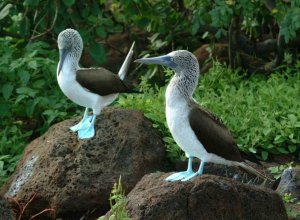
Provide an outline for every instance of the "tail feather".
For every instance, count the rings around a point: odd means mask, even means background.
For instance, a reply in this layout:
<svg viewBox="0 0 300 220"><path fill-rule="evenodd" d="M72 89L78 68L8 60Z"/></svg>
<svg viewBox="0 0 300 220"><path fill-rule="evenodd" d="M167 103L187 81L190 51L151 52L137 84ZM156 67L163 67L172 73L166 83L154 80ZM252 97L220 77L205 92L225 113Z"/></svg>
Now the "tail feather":
<svg viewBox="0 0 300 220"><path fill-rule="evenodd" d="M274 181L274 180L268 177L264 174L263 174L252 167L246 163L244 162L242 162L237 165L244 170L249 173L257 176L266 180L273 181Z"/></svg>
<svg viewBox="0 0 300 220"><path fill-rule="evenodd" d="M125 59L125 60L122 65L118 73L120 79L123 80L124 80L125 77L128 71L130 64L132 60L133 52L133 50L135 43L134 41L133 43Z"/></svg>

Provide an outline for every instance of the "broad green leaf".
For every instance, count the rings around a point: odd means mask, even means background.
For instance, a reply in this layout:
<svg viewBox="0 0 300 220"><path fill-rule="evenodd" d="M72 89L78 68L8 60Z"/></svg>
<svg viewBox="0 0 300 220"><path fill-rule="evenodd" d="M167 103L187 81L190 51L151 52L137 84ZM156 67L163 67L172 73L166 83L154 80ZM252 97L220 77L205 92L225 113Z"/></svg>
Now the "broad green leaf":
<svg viewBox="0 0 300 220"><path fill-rule="evenodd" d="M250 152L255 153L257 152L255 148L251 147L249 149Z"/></svg>
<svg viewBox="0 0 300 220"><path fill-rule="evenodd" d="M98 64L102 64L106 61L106 57L104 47L103 48L102 44L95 43L91 43L91 46L89 48L89 52L91 56Z"/></svg>
<svg viewBox="0 0 300 220"><path fill-rule="evenodd" d="M266 151L262 151L261 154L262 159L265 160L268 158L269 153Z"/></svg>
<svg viewBox="0 0 300 220"><path fill-rule="evenodd" d="M287 138L281 135L277 135L274 140L274 143L277 144L283 143L286 139Z"/></svg>
<svg viewBox="0 0 300 220"><path fill-rule="evenodd" d="M275 148L279 151L278 152L285 154L286 154L290 153L285 149L286 148L280 147Z"/></svg>
<svg viewBox="0 0 300 220"><path fill-rule="evenodd" d="M28 66L31 70L32 69L36 70L37 68L37 61L36 60L32 60L28 62Z"/></svg>
<svg viewBox="0 0 300 220"><path fill-rule="evenodd" d="M105 30L103 28L99 27L97 27L96 30L97 35L101 38L105 38L107 34Z"/></svg>
<svg viewBox="0 0 300 220"><path fill-rule="evenodd" d="M289 145L288 148L291 153L294 153L295 152L297 148L296 145Z"/></svg>
<svg viewBox="0 0 300 220"><path fill-rule="evenodd" d="M291 124L295 124L297 121L297 116L293 114L289 114L288 117L291 123Z"/></svg>
<svg viewBox="0 0 300 220"><path fill-rule="evenodd" d="M17 72L18 75L20 79L23 86L26 86L28 83L31 77L32 76L28 73L29 72L25 70L21 70Z"/></svg>
<svg viewBox="0 0 300 220"><path fill-rule="evenodd" d="M195 35L198 31L200 27L200 23L197 21L195 21L192 25L192 34Z"/></svg>
<svg viewBox="0 0 300 220"><path fill-rule="evenodd" d="M3 85L2 90L3 96L5 100L8 100L12 93L14 87L13 86L11 83L5 83L7 84Z"/></svg>
<svg viewBox="0 0 300 220"><path fill-rule="evenodd" d="M63 0L63 3L68 7L72 6L76 1L77 0Z"/></svg>
<svg viewBox="0 0 300 220"><path fill-rule="evenodd" d="M84 18L88 17L89 13L90 12L89 7L85 7L84 9L80 10L80 12L83 18L84 16Z"/></svg>
<svg viewBox="0 0 300 220"><path fill-rule="evenodd" d="M15 91L19 94L27 95L31 97L35 97L35 96L37 93L37 91L32 89L28 87L21 87L19 88Z"/></svg>
<svg viewBox="0 0 300 220"><path fill-rule="evenodd" d="M38 80L33 83L33 87L37 89L42 89L46 83L47 82L43 79L40 79Z"/></svg>
<svg viewBox="0 0 300 220"><path fill-rule="evenodd" d="M5 101L0 99L0 118L5 116L9 116L10 114L10 107L9 103L5 102Z"/></svg>
<svg viewBox="0 0 300 220"><path fill-rule="evenodd" d="M18 95L16 100L15 103L16 104L17 104L23 100L23 99L27 98L27 95Z"/></svg>
<svg viewBox="0 0 300 220"><path fill-rule="evenodd" d="M26 111L27 117L30 117L28 118L32 117L35 107L35 104L33 100L29 100L26 105Z"/></svg>

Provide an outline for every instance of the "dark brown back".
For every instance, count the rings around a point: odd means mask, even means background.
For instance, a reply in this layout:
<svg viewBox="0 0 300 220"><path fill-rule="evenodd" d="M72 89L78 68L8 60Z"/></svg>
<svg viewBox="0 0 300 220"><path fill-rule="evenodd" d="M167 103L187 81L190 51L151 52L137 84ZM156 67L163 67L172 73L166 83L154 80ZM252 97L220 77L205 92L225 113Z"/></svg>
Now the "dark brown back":
<svg viewBox="0 0 300 220"><path fill-rule="evenodd" d="M76 75L76 79L79 83L82 86L88 90L92 92L100 95L103 96L111 94L125 92L129 92L129 89L117 75L103 68L91 69L93 68L89 69L81 69L77 70Z"/></svg>
<svg viewBox="0 0 300 220"><path fill-rule="evenodd" d="M212 153L222 157L223 158L228 160L241 162L243 160L239 151L236 145L233 137L229 131L223 123L214 115L206 110L203 109L194 102L191 106L192 108L189 115L189 121L193 131L208 153Z"/></svg>

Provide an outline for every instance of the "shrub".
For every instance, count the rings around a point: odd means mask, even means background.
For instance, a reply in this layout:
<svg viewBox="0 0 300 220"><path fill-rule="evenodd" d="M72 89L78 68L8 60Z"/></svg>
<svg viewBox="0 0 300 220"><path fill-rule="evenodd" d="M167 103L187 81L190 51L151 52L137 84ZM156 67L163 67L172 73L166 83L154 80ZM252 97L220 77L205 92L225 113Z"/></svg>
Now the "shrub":
<svg viewBox="0 0 300 220"><path fill-rule="evenodd" d="M49 44L42 42L36 42L27 44L21 40L15 40L11 38L0 38L0 129L0 162L0 184L14 169L15 164L27 143L33 138L38 136L47 130L51 124L66 118L70 117L76 113L77 106L65 98L59 89L56 80L57 51L49 50Z"/></svg>

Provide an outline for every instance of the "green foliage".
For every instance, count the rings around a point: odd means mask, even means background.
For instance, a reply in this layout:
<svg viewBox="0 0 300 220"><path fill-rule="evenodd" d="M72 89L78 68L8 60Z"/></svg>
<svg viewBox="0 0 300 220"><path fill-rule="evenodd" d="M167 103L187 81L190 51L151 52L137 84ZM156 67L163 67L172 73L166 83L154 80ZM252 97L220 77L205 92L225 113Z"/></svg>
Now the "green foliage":
<svg viewBox="0 0 300 220"><path fill-rule="evenodd" d="M286 203L294 203L297 199L298 198L294 198L291 193L284 193L282 196L283 201Z"/></svg>
<svg viewBox="0 0 300 220"><path fill-rule="evenodd" d="M296 205L300 205L300 202L295 203L297 202L297 198L293 197L291 193L285 193L282 195L282 199L285 204L288 217L291 218L295 218L300 215L299 214L295 209L290 206L289 205L289 204L293 204L296 203L296 204Z"/></svg>
<svg viewBox="0 0 300 220"><path fill-rule="evenodd" d="M299 216L299 213L296 211L292 209L287 209L287 214L289 218L295 218Z"/></svg>
<svg viewBox="0 0 300 220"><path fill-rule="evenodd" d="M0 19L2 18L2 24L0 27L0 34L2 30L14 36L30 40L47 36L46 34L51 34L54 40L61 31L67 28L73 28L79 31L83 39L85 45L89 46L89 52L92 58L99 64L105 63L106 55L104 51L103 43L100 41L106 38L107 35L111 33L121 32L124 28L115 21L109 10L105 8L105 1L89 0L91 1L62 0L64 1L52 0L41 1L39 0L29 0L16 2L12 5L9 0L6 0L0 4Z"/></svg>
<svg viewBox="0 0 300 220"><path fill-rule="evenodd" d="M200 36L209 36L211 41L227 36L229 27L233 18L239 16L242 30L250 37L254 39L262 39L268 29L272 28L272 35L276 30L275 22L280 26L280 32L287 42L295 38L300 26L300 4L298 0L282 1L276 1L276 7L270 12L267 8L264 0L220 0L212 1L208 0L196 1L192 0L178 1L163 0L143 1L121 0L103 1L91 0L87 1L65 0L61 1L55 0L34 0L18 1L11 4L11 0L4 0L0 5L0 33L15 36L29 40L46 37L55 39L60 31L69 27L77 29L83 37L84 44L88 46L91 57L99 64L105 63L106 58L103 43L108 35L126 30L132 27L147 31L158 39L148 48L156 53L157 48L172 50L176 48L183 48L192 50L199 46ZM212 26L217 28L217 32L213 34L205 33L205 26ZM155 43L159 44L152 50Z"/></svg>
<svg viewBox="0 0 300 220"><path fill-rule="evenodd" d="M109 200L110 200L111 214L109 218L109 220L130 220L132 219L128 217L126 211L126 204L125 193L122 187L121 176L120 177L118 183L115 183L111 192ZM101 217L97 219L100 220L104 220L104 217Z"/></svg>
<svg viewBox="0 0 300 220"><path fill-rule="evenodd" d="M276 1L276 6L270 14L266 7L266 1L258 0L249 1L247 0L218 0L213 3L208 0L202 1L187 1L188 8L193 9L192 34L196 34L201 29L201 25L210 25L219 28L214 37L220 38L227 35L230 24L233 17L238 16L240 17L242 30L250 37L256 39L261 37L264 32L262 26L274 25L274 21L278 23L281 29L280 33L284 36L286 42L288 42L296 37L296 33L300 26L300 4L298 0L292 0L288 2L284 1Z"/></svg>
<svg viewBox="0 0 300 220"><path fill-rule="evenodd" d="M283 164L278 166L270 167L268 169L271 173L272 174L273 174L275 179L279 179L281 176L281 175L285 169L286 169L293 166L293 162L289 162L291 163Z"/></svg>
<svg viewBox="0 0 300 220"><path fill-rule="evenodd" d="M293 39L296 38L297 30L299 30L300 26L300 8L298 5L298 8L293 8L289 9L281 24L282 26L281 34L284 35L285 41L288 42Z"/></svg>
<svg viewBox="0 0 300 220"><path fill-rule="evenodd" d="M220 117L232 132L240 149L244 151L255 153L259 157L264 160L268 158L270 154L294 154L299 147L300 143L300 104L298 98L300 95L300 87L299 89L300 78L299 74L295 74L298 69L292 70L293 73L285 74L273 74L267 78L261 75L253 75L249 79L245 80L243 75L231 71L220 64L216 63L209 73L201 77L197 88L194 95L195 99L202 105L206 107ZM168 156L171 160L184 157L174 142L167 127L164 112L164 99L165 87L159 88L148 88L144 86L144 94L121 96L118 102L119 106L130 108L137 108L143 110L148 118L153 121L155 127L160 130L168 150ZM170 75L172 71L167 70L165 74Z"/></svg>
<svg viewBox="0 0 300 220"><path fill-rule="evenodd" d="M299 86L300 80L299 74L292 74L288 75L282 74L272 74L269 78L259 75L254 75L245 81L237 73L233 73L219 65L215 65L211 70L207 77L203 77L201 81L195 96L197 100L201 100L202 104L207 107L220 116L232 131L237 141L239 147L243 150L258 154L265 160L269 154L286 154L295 152L300 143L300 114L299 110L300 106L298 99L300 92Z"/></svg>
<svg viewBox="0 0 300 220"><path fill-rule="evenodd" d="M14 156L8 155L2 155L4 156L0 156L0 186L5 183L5 182L10 174L12 174L15 168L16 164L19 159L19 155Z"/></svg>
<svg viewBox="0 0 300 220"><path fill-rule="evenodd" d="M74 115L76 111L77 107L65 98L59 89L56 80L57 52L50 50L48 44L42 42L38 42L26 44L21 40L15 40L11 38L0 38L0 128L0 153L1 157L0 164L0 184L4 181L8 175L12 172L16 162L27 143L34 137L38 136L47 130L51 124Z"/></svg>

